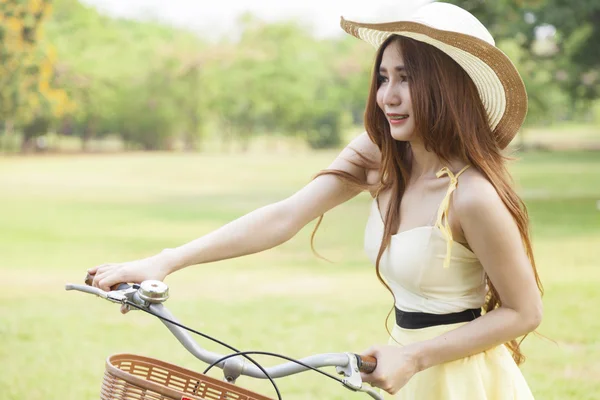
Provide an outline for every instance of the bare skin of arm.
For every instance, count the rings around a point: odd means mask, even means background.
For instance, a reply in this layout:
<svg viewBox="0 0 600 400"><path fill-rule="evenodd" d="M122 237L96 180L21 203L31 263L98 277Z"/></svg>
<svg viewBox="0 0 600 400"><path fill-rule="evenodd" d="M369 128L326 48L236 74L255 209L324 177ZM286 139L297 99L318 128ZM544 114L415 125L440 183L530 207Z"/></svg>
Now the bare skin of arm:
<svg viewBox="0 0 600 400"><path fill-rule="evenodd" d="M88 273L94 275L93 285L107 291L114 284L123 282L136 283L149 279L163 280L166 276L180 269L193 265L234 258L263 251L279 245L294 237L305 225L338 205L347 201L359 194L361 190L350 187L335 176L323 175L313 180L293 195L283 200L257 209L233 221L214 231L176 248L166 249L151 257L128 262L103 264L89 269ZM362 182L366 182L369 168L377 167L380 155L378 148L371 141L367 134L363 133L346 146L328 168L347 172Z"/></svg>
<svg viewBox="0 0 600 400"><path fill-rule="evenodd" d="M464 174L455 196L450 213L459 231L455 237L464 237L481 262L487 274L500 295L502 306L458 328L435 338L402 347L382 345L373 347L364 354L375 356L378 360L378 367L372 374L363 376L364 380L393 394L400 390L415 373L439 364L471 356L507 342L535 330L542 320L542 302L535 278L515 221L491 184L477 173L471 171Z"/></svg>

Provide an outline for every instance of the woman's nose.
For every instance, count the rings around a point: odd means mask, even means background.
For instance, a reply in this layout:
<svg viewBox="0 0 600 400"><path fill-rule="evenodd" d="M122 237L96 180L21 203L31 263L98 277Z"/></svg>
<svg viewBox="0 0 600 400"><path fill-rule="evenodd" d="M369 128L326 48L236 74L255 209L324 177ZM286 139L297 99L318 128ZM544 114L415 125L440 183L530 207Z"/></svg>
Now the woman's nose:
<svg viewBox="0 0 600 400"><path fill-rule="evenodd" d="M383 90L385 90L384 94L383 99L384 104L392 106L397 105L401 103L399 92L395 86L393 85L389 85Z"/></svg>

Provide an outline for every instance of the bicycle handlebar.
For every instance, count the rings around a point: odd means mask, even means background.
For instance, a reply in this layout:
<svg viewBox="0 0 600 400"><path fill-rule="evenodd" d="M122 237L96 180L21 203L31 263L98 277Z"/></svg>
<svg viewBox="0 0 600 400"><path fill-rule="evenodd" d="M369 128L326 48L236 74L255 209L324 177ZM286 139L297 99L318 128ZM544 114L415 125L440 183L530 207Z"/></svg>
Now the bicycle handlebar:
<svg viewBox="0 0 600 400"><path fill-rule="evenodd" d="M222 359L223 355L203 349L180 324L167 308L162 304L168 297L168 287L161 281L146 281L139 285L120 284L113 286L109 292L90 286L92 278L89 274L86 278L86 285L70 284L65 285L65 290L75 290L95 295L113 302L125 305L129 301L159 317L161 321L186 349L197 358L205 363L212 364ZM373 357L360 355L352 353L326 353L310 356L297 360L313 368L328 367L336 367L337 372L346 376L342 381L344 386L352 390L364 392L374 399L384 400L375 390L363 386L360 372L369 373L373 372L377 365L377 360ZM234 382L241 375L262 379L268 378L259 368L248 362L242 356L236 356L214 364L223 370L227 381ZM264 369L271 378L280 378L306 371L310 369L294 362L288 362Z"/></svg>

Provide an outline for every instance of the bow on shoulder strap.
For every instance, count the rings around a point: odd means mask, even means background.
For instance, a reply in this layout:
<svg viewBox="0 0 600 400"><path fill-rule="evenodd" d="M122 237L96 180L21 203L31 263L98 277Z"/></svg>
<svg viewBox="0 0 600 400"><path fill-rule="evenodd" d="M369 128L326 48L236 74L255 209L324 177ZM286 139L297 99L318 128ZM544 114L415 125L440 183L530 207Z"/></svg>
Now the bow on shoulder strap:
<svg viewBox="0 0 600 400"><path fill-rule="evenodd" d="M445 196L442 201L439 208L436 223L437 226L445 237L447 242L446 256L443 264L443 268L448 268L450 263L453 237L449 222L448 214L451 195L455 190L458 184L458 177L470 166L467 165L455 175L451 170L446 167L444 167L437 172L436 176L439 178L446 175L450 178L450 183Z"/></svg>

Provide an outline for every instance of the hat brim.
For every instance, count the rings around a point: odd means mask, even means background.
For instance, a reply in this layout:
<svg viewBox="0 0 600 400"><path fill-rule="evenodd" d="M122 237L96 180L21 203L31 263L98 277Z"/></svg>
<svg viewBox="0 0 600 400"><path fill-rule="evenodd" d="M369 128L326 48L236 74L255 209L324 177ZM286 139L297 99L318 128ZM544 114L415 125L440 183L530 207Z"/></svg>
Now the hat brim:
<svg viewBox="0 0 600 400"><path fill-rule="evenodd" d="M496 47L489 43L476 37L456 32L440 30L420 23L405 21L372 24L349 21L341 18L341 27L348 33L371 44L377 48L391 35L398 35L408 37L434 46L447 54L459 64L472 79L478 90L480 97L488 115L489 125L496 136L496 140L500 148L506 148L516 135L523 123L527 112L528 102L524 83L514 65L506 55Z"/></svg>

